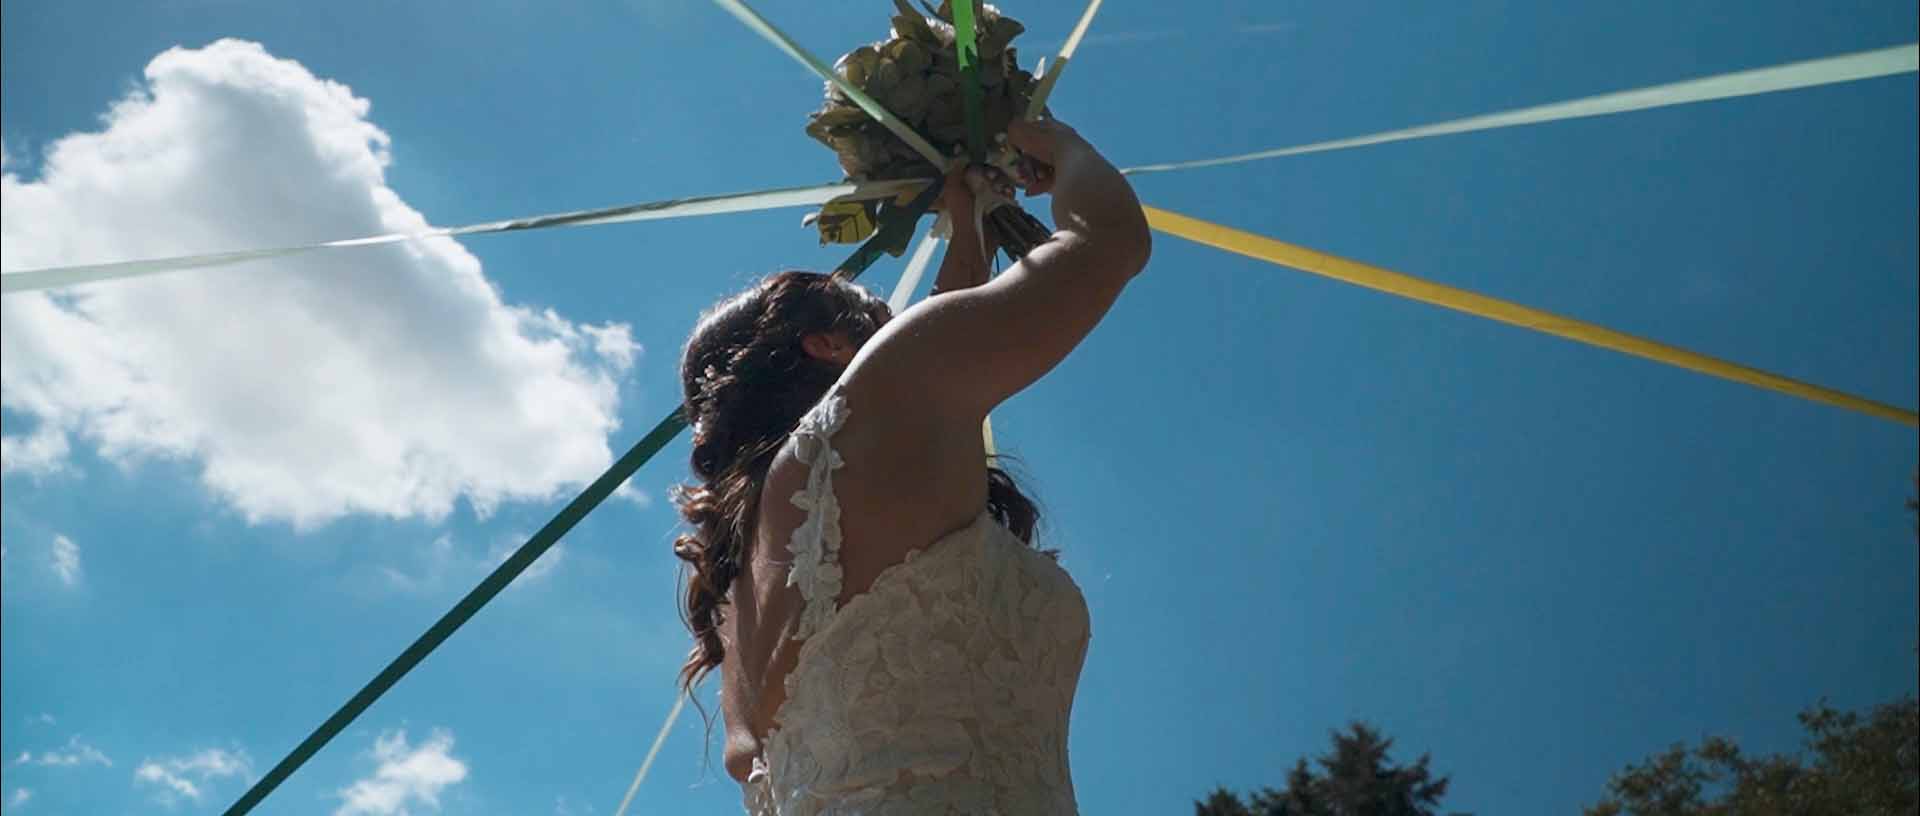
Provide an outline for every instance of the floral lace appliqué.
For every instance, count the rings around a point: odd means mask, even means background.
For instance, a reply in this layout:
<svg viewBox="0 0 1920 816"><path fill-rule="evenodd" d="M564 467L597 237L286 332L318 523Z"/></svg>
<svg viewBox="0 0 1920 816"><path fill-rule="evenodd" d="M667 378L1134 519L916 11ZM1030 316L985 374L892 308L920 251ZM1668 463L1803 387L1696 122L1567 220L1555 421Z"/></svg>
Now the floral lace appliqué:
<svg viewBox="0 0 1920 816"><path fill-rule="evenodd" d="M801 460L811 465L807 487L792 498L808 515L789 543L793 558L788 582L803 594L797 665L784 679L786 698L743 790L747 812L756 816L825 816L829 814L1073 814L1077 810L1067 759L1068 719L1090 632L1084 598L1063 569L1013 536L986 514L881 573L871 588L840 607L840 516L832 488L832 472L845 464L829 443L848 417L844 398L836 391L804 418L795 434Z"/></svg>
<svg viewBox="0 0 1920 816"><path fill-rule="evenodd" d="M788 548L792 558L786 585L797 588L804 601L794 638L804 639L823 629L834 612L844 576L838 559L841 542L840 511L832 486L833 472L845 464L830 442L847 420L846 400L837 388L802 418L793 435L798 459L810 467L805 488L793 494L790 502L807 513L804 523L793 532Z"/></svg>

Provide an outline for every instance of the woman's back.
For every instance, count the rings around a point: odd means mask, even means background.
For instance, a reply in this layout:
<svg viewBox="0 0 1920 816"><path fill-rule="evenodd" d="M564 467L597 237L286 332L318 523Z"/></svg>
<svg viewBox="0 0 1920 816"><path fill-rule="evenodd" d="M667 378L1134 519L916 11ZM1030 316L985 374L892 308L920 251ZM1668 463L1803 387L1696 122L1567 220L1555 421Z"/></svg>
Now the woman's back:
<svg viewBox="0 0 1920 816"><path fill-rule="evenodd" d="M1064 569L1008 532L985 511L926 547L927 536L905 543L886 534L917 526L874 502L891 482L884 466L864 472L859 459L845 457L836 443L850 416L846 396L837 389L808 414L766 481L755 556L736 583L722 701L728 709L728 769L744 780L749 813L809 814L846 812L977 813L1074 813L1075 805L1067 758L1067 723L1090 632L1084 600ZM871 451L854 432L847 448ZM844 494L853 494L856 509L842 514Z"/></svg>

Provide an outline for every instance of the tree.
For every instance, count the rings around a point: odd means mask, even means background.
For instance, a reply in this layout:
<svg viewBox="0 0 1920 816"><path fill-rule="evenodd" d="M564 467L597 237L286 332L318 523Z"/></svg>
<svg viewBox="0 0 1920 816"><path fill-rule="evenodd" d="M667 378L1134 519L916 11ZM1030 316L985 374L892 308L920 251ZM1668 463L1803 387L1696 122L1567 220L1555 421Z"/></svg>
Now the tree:
<svg viewBox="0 0 1920 816"><path fill-rule="evenodd" d="M1799 715L1812 755L1749 757L1730 739L1710 736L1691 752L1681 743L1611 777L1608 797L1584 809L1585 816L1801 816L1908 816L1920 811L1920 704L1912 695L1877 707L1864 719L1858 713L1837 711L1822 703Z"/></svg>
<svg viewBox="0 0 1920 816"><path fill-rule="evenodd" d="M1916 517L1914 523L1917 539L1920 539L1920 471L1916 471L1916 474L1914 478L1916 495L1909 498L1906 502L1906 506L1909 511L1914 513Z"/></svg>
<svg viewBox="0 0 1920 816"><path fill-rule="evenodd" d="M1195 816L1255 816L1247 804L1226 787L1219 787L1204 800L1195 802Z"/></svg>
<svg viewBox="0 0 1920 816"><path fill-rule="evenodd" d="M1304 758L1297 760L1282 788L1262 787L1244 800L1223 786L1195 804L1195 816L1434 816L1451 780L1446 777L1435 778L1429 768L1430 757L1424 754L1409 765L1394 765L1388 753L1394 742L1367 724L1355 722L1344 732L1332 732L1333 751L1316 758L1317 770Z"/></svg>
<svg viewBox="0 0 1920 816"><path fill-rule="evenodd" d="M1873 708L1864 719L1859 713L1835 711L1823 701L1799 715L1810 754L1749 757L1730 739L1709 736L1694 750L1680 743L1614 775L1608 782L1608 796L1584 810L1585 816L1759 816L1790 813L1794 816L1908 816L1920 811L1920 701L1912 693ZM1920 515L1920 496L1907 499L1906 508ZM1920 492L1920 473L1915 473L1916 492Z"/></svg>

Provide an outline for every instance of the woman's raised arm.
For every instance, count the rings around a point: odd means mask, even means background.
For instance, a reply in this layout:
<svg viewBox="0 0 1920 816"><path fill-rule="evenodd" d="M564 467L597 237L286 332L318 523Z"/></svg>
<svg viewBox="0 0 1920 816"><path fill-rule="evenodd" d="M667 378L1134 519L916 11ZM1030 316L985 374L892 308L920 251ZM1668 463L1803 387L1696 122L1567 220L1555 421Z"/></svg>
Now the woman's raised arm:
<svg viewBox="0 0 1920 816"><path fill-rule="evenodd" d="M951 420L976 423L1001 402L1036 381L1066 357L1097 326L1126 284L1147 264L1152 244L1144 214L1127 180L1073 129L1055 120L1016 123L1008 132L1013 145L1038 164L1028 194L1051 192L1055 231L1052 237L991 282L930 298L898 315L864 347L848 375L887 391L930 398Z"/></svg>

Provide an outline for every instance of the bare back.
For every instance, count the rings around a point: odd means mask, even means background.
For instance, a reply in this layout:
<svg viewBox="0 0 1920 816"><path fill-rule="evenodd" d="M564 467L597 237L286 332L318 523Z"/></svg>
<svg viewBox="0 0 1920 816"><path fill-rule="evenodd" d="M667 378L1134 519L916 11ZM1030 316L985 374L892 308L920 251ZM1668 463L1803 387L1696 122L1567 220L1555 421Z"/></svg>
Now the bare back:
<svg viewBox="0 0 1920 816"><path fill-rule="evenodd" d="M805 466L803 486L788 497L802 517L784 549L790 563L754 558L754 577L735 586L740 592L763 591L742 614L735 680L723 686L730 696L728 769L741 779L746 809L753 816L817 816L854 807L952 813L1077 813L1067 754L1069 718L1091 631L1084 597L1065 570L1002 527L984 508L957 530L897 548L902 557L882 566L882 523L867 524L864 541L847 538L838 474L857 460L835 445L851 412L845 391L837 389L801 419L793 437L793 461L770 481L769 491L785 487L794 468ZM845 485L877 509L889 468L881 465ZM772 647L753 649L756 629ZM764 551L775 551L770 521ZM788 580L776 586L769 576L784 572ZM875 514L901 528L897 515Z"/></svg>
<svg viewBox="0 0 1920 816"><path fill-rule="evenodd" d="M883 571L906 560L908 554L966 526L979 515L986 502L985 450L980 433L955 433L929 412L905 404L856 412L834 441L849 464L834 476L843 538L839 560L844 573L840 605L867 591ZM808 468L797 456L791 439L774 460L761 492L751 554L736 580L728 614L721 630L728 646L722 670L722 703L727 729L726 763L730 774L743 781L784 699L783 679L795 666L799 645L793 638L802 604L800 593L788 585L787 542L807 515L789 499L805 486ZM843 390L856 405L873 406L874 402L860 399L859 383L848 381Z"/></svg>

